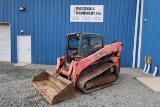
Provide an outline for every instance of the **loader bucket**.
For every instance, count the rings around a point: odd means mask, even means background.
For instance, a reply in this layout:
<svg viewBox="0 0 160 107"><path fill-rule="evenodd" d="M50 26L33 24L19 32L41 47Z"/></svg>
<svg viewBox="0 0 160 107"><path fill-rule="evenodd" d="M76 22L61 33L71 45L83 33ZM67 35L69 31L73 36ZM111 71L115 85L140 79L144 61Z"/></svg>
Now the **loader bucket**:
<svg viewBox="0 0 160 107"><path fill-rule="evenodd" d="M32 83L32 84L42 95L50 104L53 104L58 102L61 101L75 97L75 92L74 87L72 82L48 70L47 70L43 72L33 78Z"/></svg>

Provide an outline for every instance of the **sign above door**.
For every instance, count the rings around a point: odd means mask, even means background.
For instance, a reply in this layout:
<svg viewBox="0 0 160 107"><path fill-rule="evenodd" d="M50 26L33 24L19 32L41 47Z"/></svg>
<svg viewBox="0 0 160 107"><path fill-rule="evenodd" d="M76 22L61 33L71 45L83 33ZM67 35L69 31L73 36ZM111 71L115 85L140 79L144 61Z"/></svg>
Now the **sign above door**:
<svg viewBox="0 0 160 107"><path fill-rule="evenodd" d="M70 22L103 22L103 18L104 10L103 12L104 5L70 5Z"/></svg>

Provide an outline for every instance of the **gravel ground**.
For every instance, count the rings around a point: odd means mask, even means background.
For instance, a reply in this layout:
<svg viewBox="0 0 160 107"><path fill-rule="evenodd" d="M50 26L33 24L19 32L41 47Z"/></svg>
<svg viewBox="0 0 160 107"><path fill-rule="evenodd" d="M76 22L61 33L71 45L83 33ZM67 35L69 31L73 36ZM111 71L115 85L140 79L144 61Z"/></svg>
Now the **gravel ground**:
<svg viewBox="0 0 160 107"><path fill-rule="evenodd" d="M17 67L12 65L14 64L0 62L0 107L12 107L10 106L17 107L34 107L32 106L44 107L48 106L55 107L160 107L160 93L158 93L154 92L142 84L137 80L134 78L138 77L151 76L150 74L146 74L141 71L143 70L137 69L125 68L121 68L120 78L120 82L117 84L113 86L96 91L92 92L88 94L84 94L76 90L76 97L72 99L61 102L54 105L52 105L48 104L44 98L38 93L31 84L31 79L36 75L43 71L43 70L48 69L53 70L54 66L48 65L28 65L25 67Z"/></svg>

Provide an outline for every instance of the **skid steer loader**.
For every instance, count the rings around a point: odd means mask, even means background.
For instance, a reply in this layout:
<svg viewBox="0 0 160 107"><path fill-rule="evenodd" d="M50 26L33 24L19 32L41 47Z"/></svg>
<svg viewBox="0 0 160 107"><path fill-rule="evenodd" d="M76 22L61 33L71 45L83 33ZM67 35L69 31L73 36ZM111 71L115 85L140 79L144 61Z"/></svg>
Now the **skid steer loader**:
<svg viewBox="0 0 160 107"><path fill-rule="evenodd" d="M57 102L61 101L75 97L75 92L74 88L76 87L77 88L81 91L85 93L89 93L89 92L113 85L114 84L118 83L118 77L120 70L120 54L122 50L122 42L116 42L116 41L108 45L104 45L104 38L102 35L96 34L92 34L76 33L74 34L70 34L66 35L67 41L66 46L65 44L66 51L66 55L62 57L57 58L56 73L50 72L52 71L47 70L34 77L32 81L33 86L38 90L47 101L51 104L57 103Z"/></svg>

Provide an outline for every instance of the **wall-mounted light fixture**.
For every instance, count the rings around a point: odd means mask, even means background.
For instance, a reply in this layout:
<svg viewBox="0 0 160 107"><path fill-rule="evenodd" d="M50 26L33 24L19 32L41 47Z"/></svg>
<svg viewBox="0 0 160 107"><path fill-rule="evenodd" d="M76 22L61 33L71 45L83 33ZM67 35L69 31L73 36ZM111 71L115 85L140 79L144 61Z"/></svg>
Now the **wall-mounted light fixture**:
<svg viewBox="0 0 160 107"><path fill-rule="evenodd" d="M20 7L19 10L21 11L25 11L25 7Z"/></svg>
<svg viewBox="0 0 160 107"><path fill-rule="evenodd" d="M21 33L25 32L23 31L25 30L21 30Z"/></svg>

